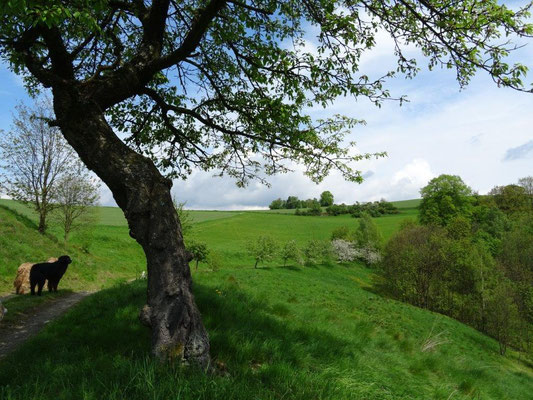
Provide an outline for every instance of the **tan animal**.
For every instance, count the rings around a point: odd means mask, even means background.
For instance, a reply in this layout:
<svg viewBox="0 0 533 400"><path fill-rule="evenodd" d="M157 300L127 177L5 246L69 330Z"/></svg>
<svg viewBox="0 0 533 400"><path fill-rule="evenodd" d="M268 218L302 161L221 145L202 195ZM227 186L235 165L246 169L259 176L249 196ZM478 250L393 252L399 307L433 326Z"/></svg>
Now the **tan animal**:
<svg viewBox="0 0 533 400"><path fill-rule="evenodd" d="M17 271L17 275L14 282L14 286L17 294L24 294L30 292L30 275L31 267L36 263L24 263L19 266ZM46 261L50 263L55 262L59 259L55 258L50 258Z"/></svg>

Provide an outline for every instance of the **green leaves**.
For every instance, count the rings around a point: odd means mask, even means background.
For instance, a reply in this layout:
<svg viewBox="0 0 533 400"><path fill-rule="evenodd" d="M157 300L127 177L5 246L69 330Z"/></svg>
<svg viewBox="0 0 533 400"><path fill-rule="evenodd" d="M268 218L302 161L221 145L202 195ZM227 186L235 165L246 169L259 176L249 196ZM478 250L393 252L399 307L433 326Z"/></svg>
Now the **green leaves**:
<svg viewBox="0 0 533 400"><path fill-rule="evenodd" d="M522 63L511 64L506 60L516 47L512 41L533 34L528 8L513 11L493 0L429 0L422 2L411 0L392 1L372 0L361 2L321 0L256 0L252 2L229 2L212 17L201 19L211 2L192 0L174 2L157 18L151 14L166 4L125 1L85 0L59 1L13 0L0 3L5 22L0 27L0 51L16 73L25 73L33 90L40 84L63 84L64 76L54 80L57 71L72 70L75 77L68 84L92 101L98 102L116 131L125 135L128 144L154 160L160 169L172 177L187 177L195 167L235 177L241 187L254 178L265 183L268 175L290 171L295 162L303 164L307 175L318 183L332 170L339 170L346 179L359 183L363 179L354 166L359 159L383 157L385 153L361 154L354 151L355 144L346 141L347 134L362 121L338 116L319 119L318 113L328 108L340 97L364 98L379 106L386 100L405 101L402 96L393 98L386 86L388 80L400 74L413 79L425 62L429 68L442 67L456 70L459 85L464 87L479 69L488 72L497 84L527 91L524 78L529 68ZM398 66L380 76L361 70L361 57L375 48L378 36L385 32L392 38ZM410 57L413 45L418 48L423 57ZM68 57L58 57L64 50Z"/></svg>

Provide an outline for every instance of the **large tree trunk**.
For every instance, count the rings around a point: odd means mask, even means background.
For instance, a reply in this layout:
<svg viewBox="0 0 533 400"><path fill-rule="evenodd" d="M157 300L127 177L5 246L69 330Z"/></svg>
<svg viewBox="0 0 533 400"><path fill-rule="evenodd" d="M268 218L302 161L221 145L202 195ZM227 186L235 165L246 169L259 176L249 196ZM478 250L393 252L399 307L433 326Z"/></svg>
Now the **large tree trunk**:
<svg viewBox="0 0 533 400"><path fill-rule="evenodd" d="M54 107L57 120L63 134L87 166L97 174L110 188L117 203L124 212L130 228L130 234L143 248L147 259L148 281L147 303L140 314L141 321L152 328L152 351L159 359L184 361L207 367L209 363L209 341L192 293L192 282L189 266L190 256L184 246L180 224L170 195L171 181L163 177L151 161L127 147L114 133L106 121L102 112L90 101L83 102L74 91L54 90Z"/></svg>

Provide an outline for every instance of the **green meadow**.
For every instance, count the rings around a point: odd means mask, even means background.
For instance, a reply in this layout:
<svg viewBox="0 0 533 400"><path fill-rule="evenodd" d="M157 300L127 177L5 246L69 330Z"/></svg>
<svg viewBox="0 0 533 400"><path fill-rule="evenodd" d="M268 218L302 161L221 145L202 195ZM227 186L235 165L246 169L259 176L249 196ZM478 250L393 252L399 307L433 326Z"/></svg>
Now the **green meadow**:
<svg viewBox="0 0 533 400"><path fill-rule="evenodd" d="M375 286L376 272L358 263L340 264L332 262L313 266L283 265L276 259L254 270L252 258L246 253L246 243L260 235L270 235L282 242L293 238L301 245L312 239L328 239L335 228L341 226L356 227L359 221L349 216L314 217L268 212L191 211L194 224L188 238L204 241L219 260L220 267L214 270L204 263L193 273L195 296L210 336L212 358L218 372L209 374L190 368L157 363L150 356L150 331L138 323L137 315L145 300L146 282L141 280L125 283L145 270L142 250L128 235L128 230L120 209L101 207L97 225L91 231L74 234L68 244L62 243L60 230L53 225L46 236L37 234L33 215L11 201L0 201L0 293L9 293L17 266L24 261L39 261L68 252L74 260L60 285L60 291L99 290L59 319L48 324L41 333L0 362L0 399L353 399L530 399L533 392L533 366L511 350L505 358L499 355L496 341L457 321L383 296ZM375 219L385 238L391 237L405 218L416 218L416 200L397 203L401 213ZM37 304L28 296L20 296L6 302L12 317ZM47 301L47 292L40 301Z"/></svg>

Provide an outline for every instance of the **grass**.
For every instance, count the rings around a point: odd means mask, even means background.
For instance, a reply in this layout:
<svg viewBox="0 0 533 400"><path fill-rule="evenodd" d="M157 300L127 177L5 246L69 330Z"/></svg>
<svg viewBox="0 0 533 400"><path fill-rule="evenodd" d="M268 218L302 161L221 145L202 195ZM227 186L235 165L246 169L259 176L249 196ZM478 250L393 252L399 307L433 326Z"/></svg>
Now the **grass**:
<svg viewBox="0 0 533 400"><path fill-rule="evenodd" d="M38 336L0 363L0 382L7 382L0 390L0 398L17 399L273 399L528 399L533 390L533 374L525 364L514 359L499 357L496 342L449 318L381 297L370 290L372 271L358 265L333 267L240 269L196 273L195 295L210 335L213 358L228 376L206 375L196 370L158 364L149 357L149 331L137 322L138 309L143 305L146 286L143 280L105 290L87 299L61 319L52 323ZM427 341L433 335L445 341L424 352Z"/></svg>
<svg viewBox="0 0 533 400"><path fill-rule="evenodd" d="M96 215L96 225L101 226L118 226L125 227L128 225L121 209L117 207L94 207L93 211ZM196 211L198 210L188 210L191 216L192 222L195 223L224 218L229 218L240 214L240 211L228 211L206 210ZM37 215L32 208L16 201L4 199L0 199L0 205L8 208L26 217L30 220L36 223L38 220ZM57 235L60 236L60 231L56 228L54 230Z"/></svg>
<svg viewBox="0 0 533 400"><path fill-rule="evenodd" d="M51 323L37 336L0 362L0 399L375 399L530 399L533 392L533 369L511 351L507 357L499 357L497 343L473 329L447 317L383 297L373 287L374 271L358 264L342 265L331 263L309 267L290 266L283 269L278 259L259 269L252 269L253 261L245 252L245 243L260 234L270 234L281 241L294 238L301 244L311 239L329 239L332 229L344 225L356 228L358 220L348 216L330 217L311 217L255 212L206 212L198 216L191 236L206 242L222 261L222 268L214 272L202 264L197 272L193 271L195 296L210 336L213 360L224 374L208 375L194 369L156 363L150 356L150 331L138 323L137 317L146 297L146 281L136 281L128 285L119 282L139 274L144 268L143 255L124 225L100 224L91 232L89 254L82 251L83 237L75 236L66 248L53 234L44 237L36 234L33 220L0 207L0 276L5 277L5 261L18 267L19 260L42 259L67 250L77 257L62 282L64 289L77 290L97 284L106 289L87 298L61 318ZM402 213L375 219L385 237L390 237L404 218L416 218L416 210L411 205L402 208ZM9 315L36 306L30 296L22 296L8 301Z"/></svg>
<svg viewBox="0 0 533 400"><path fill-rule="evenodd" d="M52 293L47 292L45 288L42 296L30 296L26 295L13 297L2 303L8 308L8 312L2 320L2 324L10 325L17 321L21 318L30 314L32 310L37 309L55 300L68 294L72 293L72 290L62 290Z"/></svg>
<svg viewBox="0 0 533 400"><path fill-rule="evenodd" d="M66 245L60 238L60 230L53 226L48 235L40 235L37 231L35 222L26 215L0 205L0 293L5 294L14 291L13 284L18 266L25 262L42 262L51 257L57 257L64 254L69 254L73 260L59 287L75 290L95 290L111 286L115 283L136 277L145 269L145 262L141 247L128 236L128 229L124 226L112 226L100 225L91 230L75 233Z"/></svg>

